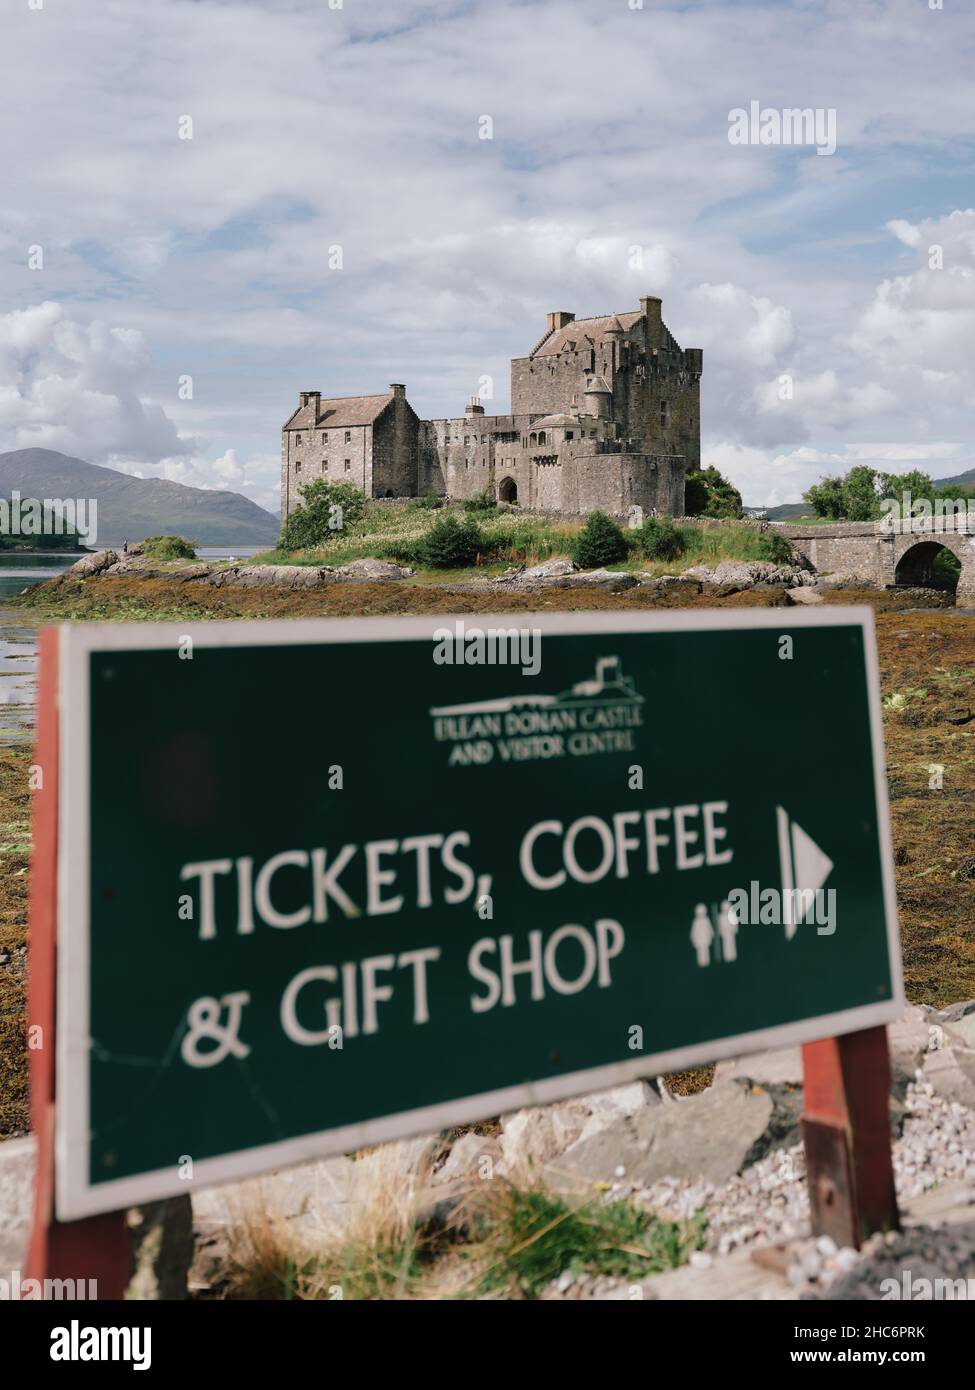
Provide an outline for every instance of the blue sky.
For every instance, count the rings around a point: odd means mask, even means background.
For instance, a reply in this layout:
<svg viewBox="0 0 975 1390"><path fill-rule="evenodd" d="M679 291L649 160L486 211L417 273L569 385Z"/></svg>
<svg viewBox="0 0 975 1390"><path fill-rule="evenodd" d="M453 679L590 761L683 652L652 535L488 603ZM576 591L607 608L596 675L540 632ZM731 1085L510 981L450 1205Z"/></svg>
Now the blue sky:
<svg viewBox="0 0 975 1390"><path fill-rule="evenodd" d="M0 224L0 448L46 446L143 474L235 490L275 509L280 426L304 388L334 395L373 392L401 380L421 416L455 415L489 377L488 410L508 410L508 358L528 352L556 307L584 315L635 308L641 294L661 294L667 323L682 345L704 347L702 449L755 503L793 501L819 476L867 460L893 472L920 466L939 476L975 466L975 102L975 14L964 0L843 0L693 3L626 0L145 0L8 0L4 15L2 161L7 175ZM729 113L756 100L764 111L800 107L835 111L837 150L729 143Z"/></svg>

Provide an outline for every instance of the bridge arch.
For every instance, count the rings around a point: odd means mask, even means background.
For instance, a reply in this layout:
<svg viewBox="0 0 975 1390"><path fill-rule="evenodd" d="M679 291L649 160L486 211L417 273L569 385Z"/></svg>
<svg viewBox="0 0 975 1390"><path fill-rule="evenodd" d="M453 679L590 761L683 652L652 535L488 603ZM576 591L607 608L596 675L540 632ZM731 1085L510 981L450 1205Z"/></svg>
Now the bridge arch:
<svg viewBox="0 0 975 1390"><path fill-rule="evenodd" d="M971 598L975 593L975 536L947 531L934 531L923 533L908 533L897 536L894 549L894 583L939 588L953 588L958 596Z"/></svg>
<svg viewBox="0 0 975 1390"><path fill-rule="evenodd" d="M920 540L902 552L896 563L894 581L897 586L927 587L943 589L956 589L961 565L955 553L935 540Z"/></svg>

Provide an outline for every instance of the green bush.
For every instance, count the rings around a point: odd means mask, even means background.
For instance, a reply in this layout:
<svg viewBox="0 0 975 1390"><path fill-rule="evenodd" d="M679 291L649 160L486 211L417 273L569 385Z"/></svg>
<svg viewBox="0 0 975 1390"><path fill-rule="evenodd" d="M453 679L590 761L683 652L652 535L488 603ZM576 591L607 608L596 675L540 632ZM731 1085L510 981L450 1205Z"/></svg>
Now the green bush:
<svg viewBox="0 0 975 1390"><path fill-rule="evenodd" d="M473 564L482 546L482 538L477 524L472 520L461 520L449 512L438 518L418 547L420 562L428 567L440 569L460 568Z"/></svg>
<svg viewBox="0 0 975 1390"><path fill-rule="evenodd" d="M138 548L140 553L148 557L159 560L195 559L196 555L193 545L182 537L174 535L162 535L147 538L142 541Z"/></svg>
<svg viewBox="0 0 975 1390"><path fill-rule="evenodd" d="M626 559L628 552L627 539L618 524L605 514L595 510L589 516L584 527L575 540L572 550L572 558L579 567L585 569L597 568Z"/></svg>
<svg viewBox="0 0 975 1390"><path fill-rule="evenodd" d="M281 532L278 548L288 551L324 546L336 538L337 534L356 525L364 517L366 500L363 492L350 483L330 483L323 478L317 478L299 489L304 502L290 514Z"/></svg>
<svg viewBox="0 0 975 1390"><path fill-rule="evenodd" d="M760 534L757 544L759 553L759 558L778 565L792 565L796 563L796 556L792 545L785 536L777 532L768 531Z"/></svg>
<svg viewBox="0 0 975 1390"><path fill-rule="evenodd" d="M636 533L636 540L642 552L649 560L675 560L685 553L687 542L685 534L681 529L675 526L671 518L650 518L646 519Z"/></svg>
<svg viewBox="0 0 975 1390"><path fill-rule="evenodd" d="M497 504L493 496L487 489L465 500L463 506L465 512L470 513L488 512L496 510Z"/></svg>
<svg viewBox="0 0 975 1390"><path fill-rule="evenodd" d="M432 490L426 494L413 499L408 505L407 510L411 511L434 510L439 509L444 506L445 499L441 496Z"/></svg>

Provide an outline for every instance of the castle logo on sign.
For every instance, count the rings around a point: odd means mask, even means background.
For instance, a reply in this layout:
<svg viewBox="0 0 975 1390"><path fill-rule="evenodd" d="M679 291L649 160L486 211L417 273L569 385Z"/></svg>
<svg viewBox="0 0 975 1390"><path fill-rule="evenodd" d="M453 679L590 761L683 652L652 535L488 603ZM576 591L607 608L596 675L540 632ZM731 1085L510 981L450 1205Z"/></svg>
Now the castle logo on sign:
<svg viewBox="0 0 975 1390"><path fill-rule="evenodd" d="M631 679L623 674L618 656L609 656L598 659L594 676L576 683L568 691L552 695L523 695L430 708L435 741L449 746L448 766L486 765L498 759L510 763L628 752L635 752L635 730L641 728L644 698L635 689Z"/></svg>

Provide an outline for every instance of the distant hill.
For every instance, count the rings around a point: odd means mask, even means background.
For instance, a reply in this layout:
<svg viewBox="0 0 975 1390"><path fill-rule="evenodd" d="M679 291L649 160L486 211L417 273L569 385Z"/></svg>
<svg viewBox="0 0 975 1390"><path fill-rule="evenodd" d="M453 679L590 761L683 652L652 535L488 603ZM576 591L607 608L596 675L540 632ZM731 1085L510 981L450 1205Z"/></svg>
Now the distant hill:
<svg viewBox="0 0 975 1390"><path fill-rule="evenodd" d="M139 478L51 450L35 448L0 453L0 497L10 498L15 489L25 498L97 500L97 545L137 541L149 535L177 533L202 545L231 547L274 545L279 531L278 518L239 494L229 491L210 491L156 478Z"/></svg>
<svg viewBox="0 0 975 1390"><path fill-rule="evenodd" d="M784 504L766 508L768 519L772 521L785 521L808 515L813 515L813 509L809 503L800 502L792 504Z"/></svg>
<svg viewBox="0 0 975 1390"><path fill-rule="evenodd" d="M942 488L956 487L966 491L975 487L975 467L950 478L935 480L935 486Z"/></svg>

